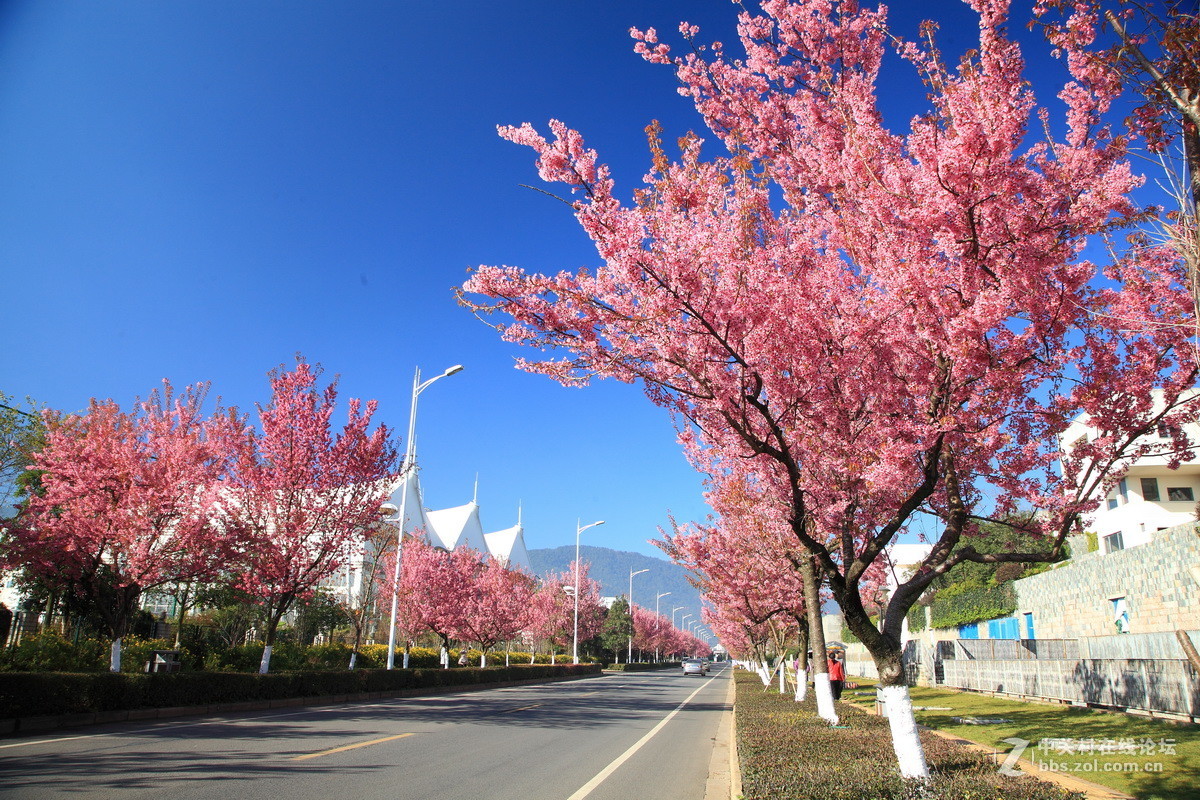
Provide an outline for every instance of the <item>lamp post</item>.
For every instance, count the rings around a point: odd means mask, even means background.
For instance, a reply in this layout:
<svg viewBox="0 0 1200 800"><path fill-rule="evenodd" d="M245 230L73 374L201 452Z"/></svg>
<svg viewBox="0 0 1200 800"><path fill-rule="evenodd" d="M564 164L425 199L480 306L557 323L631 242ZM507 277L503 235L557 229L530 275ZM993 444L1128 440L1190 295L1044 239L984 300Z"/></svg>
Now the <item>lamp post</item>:
<svg viewBox="0 0 1200 800"><path fill-rule="evenodd" d="M655 637L656 641L655 656L655 662L657 663L659 659L658 634L659 636L660 620L659 605L661 597L670 595L672 593L668 591L668 592L659 593L656 598L655 625Z"/></svg>
<svg viewBox="0 0 1200 800"><path fill-rule="evenodd" d="M631 623L628 654L627 659L627 663L632 663L632 643L634 631L634 616L632 595L633 577L636 575L648 572L648 568L636 571L631 569L629 583L629 593L628 597L629 603L629 611Z"/></svg>
<svg viewBox="0 0 1200 800"><path fill-rule="evenodd" d="M398 586L400 577L402 548L408 491L408 482L414 466L415 452L415 427L418 395L433 383L440 379L460 372L465 368L461 365L454 365L435 377L421 382L419 366L415 371L411 401L405 456L401 472L403 486L397 524L397 547L394 563L390 623L386 668L390 670L394 668L395 652L395 638L398 604Z"/></svg>
<svg viewBox="0 0 1200 800"><path fill-rule="evenodd" d="M676 630L675 621L675 614L677 611L685 609L686 607L681 606L672 608L672 628Z"/></svg>
<svg viewBox="0 0 1200 800"><path fill-rule="evenodd" d="M575 547L575 581L573 594L574 600L574 623L573 646L573 664L579 664L578 651L578 633L580 562L579 549L580 535L587 529L604 524L602 520L580 527L581 520L577 520L577 527Z"/></svg>

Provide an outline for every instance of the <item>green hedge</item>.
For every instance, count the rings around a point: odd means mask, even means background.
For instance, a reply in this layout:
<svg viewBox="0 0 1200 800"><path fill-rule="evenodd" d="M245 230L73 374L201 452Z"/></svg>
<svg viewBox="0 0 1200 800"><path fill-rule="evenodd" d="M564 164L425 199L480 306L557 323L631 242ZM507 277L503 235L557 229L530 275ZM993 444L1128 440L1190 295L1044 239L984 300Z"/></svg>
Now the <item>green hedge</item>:
<svg viewBox="0 0 1200 800"><path fill-rule="evenodd" d="M79 672L100 672L108 670L110 642L87 639L73 642L52 631L24 636L17 646L0 651L0 671L38 672L43 671ZM258 672L264 644L258 642L230 647L213 647L212 642L185 641L179 652L183 671ZM271 666L272 671L347 670L352 648L342 643L307 646L281 641L273 648ZM174 650L174 642L161 639L145 640L130 636L122 641L122 673L141 673L153 650ZM361 669L386 667L387 647L384 643L361 646L356 666ZM410 668L435 668L440 666L438 648L415 647L410 650ZM539 664L550 664L550 655L516 651L508 653L512 665L528 665L532 659ZM487 656L488 665L504 664L505 651L491 651ZM481 651L469 649L468 658L471 665L479 665ZM451 649L451 663L455 667L461 650ZM397 667L403 662L399 650L396 659ZM564 657L559 656L556 663L564 664Z"/></svg>
<svg viewBox="0 0 1200 800"><path fill-rule="evenodd" d="M942 798L958 800L1063 800L1082 797L1030 777L1004 777L990 757L927 733L921 737L932 776L926 785L907 783L900 778L892 748L888 721L841 703L837 708L843 728L833 728L816 715L813 693L804 703L795 703L791 696L763 691L757 676L743 670L736 670L736 723L744 800L861 800L913 800L917 798Z"/></svg>
<svg viewBox="0 0 1200 800"><path fill-rule="evenodd" d="M279 672L269 674L217 672L183 672L160 674L92 673L6 673L0 681L0 718L101 712L142 708L189 706L378 692L599 674L600 665L591 664L550 666L537 664L507 667L436 669L427 668L384 670L380 669Z"/></svg>
<svg viewBox="0 0 1200 800"><path fill-rule="evenodd" d="M931 606L931 620L933 628L947 628L969 623L1009 616L1016 610L1016 593L1012 583L1008 582L997 586L969 587L960 588L956 586L940 591Z"/></svg>
<svg viewBox="0 0 1200 800"><path fill-rule="evenodd" d="M607 666L606 669L617 671L643 671L676 668L680 666L680 662L635 662L633 663L614 663Z"/></svg>

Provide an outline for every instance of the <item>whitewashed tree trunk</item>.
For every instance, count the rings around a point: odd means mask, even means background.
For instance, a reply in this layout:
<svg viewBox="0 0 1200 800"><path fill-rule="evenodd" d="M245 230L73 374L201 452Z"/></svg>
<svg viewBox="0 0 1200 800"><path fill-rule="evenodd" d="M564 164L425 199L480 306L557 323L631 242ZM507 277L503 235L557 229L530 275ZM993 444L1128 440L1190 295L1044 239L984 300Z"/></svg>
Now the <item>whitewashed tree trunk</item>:
<svg viewBox="0 0 1200 800"><path fill-rule="evenodd" d="M530 658L530 665L535 664L535 654L531 651Z"/></svg>
<svg viewBox="0 0 1200 800"><path fill-rule="evenodd" d="M356 668L357 658L358 654L357 651L352 651L350 658L348 670L352 671Z"/></svg>
<svg viewBox="0 0 1200 800"><path fill-rule="evenodd" d="M827 672L817 672L814 676L814 690L817 703L817 711L819 716L827 721L831 725L838 725L839 719L834 704L830 679Z"/></svg>
<svg viewBox="0 0 1200 800"><path fill-rule="evenodd" d="M779 673L779 694L786 694L786 660L781 658L778 669Z"/></svg>
<svg viewBox="0 0 1200 800"><path fill-rule="evenodd" d="M794 698L795 702L802 702L806 699L808 686L807 685L807 671L801 667L799 660L797 660L796 675L796 690Z"/></svg>
<svg viewBox="0 0 1200 800"><path fill-rule="evenodd" d="M266 674L268 673L273 647L272 645L265 645L259 668L259 674Z"/></svg>
<svg viewBox="0 0 1200 800"><path fill-rule="evenodd" d="M930 776L920 739L908 687L902 686L880 686L879 691L883 697L890 726L894 749L902 777L906 779L922 779Z"/></svg>
<svg viewBox="0 0 1200 800"><path fill-rule="evenodd" d="M402 668L406 669L409 668L410 660L410 653L407 648L403 651Z"/></svg>
<svg viewBox="0 0 1200 800"><path fill-rule="evenodd" d="M765 663L759 662L756 668L760 678L765 688L770 686L770 674Z"/></svg>
<svg viewBox="0 0 1200 800"><path fill-rule="evenodd" d="M481 655L480 668L486 668L487 663L486 658L486 653L481 651Z"/></svg>
<svg viewBox="0 0 1200 800"><path fill-rule="evenodd" d="M122 644L122 639L119 637L114 639L110 648L110 672L120 672L121 668Z"/></svg>

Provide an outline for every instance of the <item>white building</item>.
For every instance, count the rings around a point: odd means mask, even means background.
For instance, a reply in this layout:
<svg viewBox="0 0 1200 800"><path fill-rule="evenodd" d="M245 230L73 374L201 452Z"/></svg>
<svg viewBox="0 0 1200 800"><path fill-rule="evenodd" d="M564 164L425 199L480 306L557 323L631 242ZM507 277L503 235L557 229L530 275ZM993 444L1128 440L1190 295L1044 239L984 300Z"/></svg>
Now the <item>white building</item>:
<svg viewBox="0 0 1200 800"><path fill-rule="evenodd" d="M1168 465L1174 454L1171 434L1164 426L1142 440L1153 447L1151 452L1133 461L1122 478L1093 513L1083 519L1085 529L1096 533L1101 552L1110 553L1149 542L1155 532L1196 520L1196 502L1200 495L1200 462L1193 461L1182 463L1177 469L1170 469ZM1077 419L1061 436L1063 443L1074 443L1084 437L1093 438L1097 432L1081 419ZM1200 424L1190 422L1184 430L1191 442L1200 443Z"/></svg>

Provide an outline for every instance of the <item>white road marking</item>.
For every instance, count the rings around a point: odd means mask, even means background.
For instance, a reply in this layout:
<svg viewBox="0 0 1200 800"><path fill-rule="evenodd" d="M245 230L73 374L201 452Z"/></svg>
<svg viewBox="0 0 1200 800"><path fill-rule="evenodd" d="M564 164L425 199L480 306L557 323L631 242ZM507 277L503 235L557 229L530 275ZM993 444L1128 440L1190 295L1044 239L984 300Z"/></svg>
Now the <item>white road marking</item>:
<svg viewBox="0 0 1200 800"><path fill-rule="evenodd" d="M698 687L681 703L640 739L572 795L567 800L583 800L651 739L703 689L717 677L714 675Z"/></svg>

